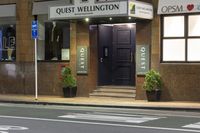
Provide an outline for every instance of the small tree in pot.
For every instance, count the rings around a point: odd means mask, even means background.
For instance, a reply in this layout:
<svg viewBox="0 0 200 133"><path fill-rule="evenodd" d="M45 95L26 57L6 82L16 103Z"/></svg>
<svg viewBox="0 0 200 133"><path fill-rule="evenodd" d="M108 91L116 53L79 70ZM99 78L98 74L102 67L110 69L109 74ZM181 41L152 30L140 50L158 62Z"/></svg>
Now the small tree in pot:
<svg viewBox="0 0 200 133"><path fill-rule="evenodd" d="M63 89L64 97L75 97L76 95L77 90L77 86L75 77L71 74L71 69L69 67L65 67L64 69L63 67L62 74L62 79Z"/></svg>
<svg viewBox="0 0 200 133"><path fill-rule="evenodd" d="M145 80L143 86L143 87L146 91L146 93L148 101L158 101L160 100L161 90L162 84L161 77L159 73L152 69L153 70L148 71L145 75Z"/></svg>

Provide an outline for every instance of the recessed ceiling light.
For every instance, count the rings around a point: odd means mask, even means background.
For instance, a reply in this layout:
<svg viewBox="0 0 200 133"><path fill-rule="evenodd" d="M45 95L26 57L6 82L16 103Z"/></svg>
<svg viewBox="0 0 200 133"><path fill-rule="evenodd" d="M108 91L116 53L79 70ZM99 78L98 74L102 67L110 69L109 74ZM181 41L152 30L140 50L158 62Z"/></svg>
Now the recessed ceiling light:
<svg viewBox="0 0 200 133"><path fill-rule="evenodd" d="M89 22L89 18L85 18L85 21L88 22Z"/></svg>

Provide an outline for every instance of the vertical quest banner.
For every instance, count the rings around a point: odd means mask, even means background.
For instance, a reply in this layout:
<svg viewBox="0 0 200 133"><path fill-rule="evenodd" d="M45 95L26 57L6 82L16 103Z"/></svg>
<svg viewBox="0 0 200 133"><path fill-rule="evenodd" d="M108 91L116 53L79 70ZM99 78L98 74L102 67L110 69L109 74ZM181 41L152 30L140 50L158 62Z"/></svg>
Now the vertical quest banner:
<svg viewBox="0 0 200 133"><path fill-rule="evenodd" d="M88 47L86 46L78 46L77 49L77 74L88 74Z"/></svg>
<svg viewBox="0 0 200 133"><path fill-rule="evenodd" d="M148 70L149 72L149 56L150 50L149 45L137 45L136 48L136 69L137 75L145 75Z"/></svg>

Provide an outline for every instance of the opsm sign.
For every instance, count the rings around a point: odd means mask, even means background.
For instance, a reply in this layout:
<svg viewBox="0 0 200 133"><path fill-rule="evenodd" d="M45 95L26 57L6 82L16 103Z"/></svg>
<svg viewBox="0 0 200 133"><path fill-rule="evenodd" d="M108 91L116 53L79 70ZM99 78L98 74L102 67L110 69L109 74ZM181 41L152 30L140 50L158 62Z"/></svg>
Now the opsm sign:
<svg viewBox="0 0 200 133"><path fill-rule="evenodd" d="M159 0L158 13L159 14L170 14L185 13L189 13L200 12L200 0Z"/></svg>

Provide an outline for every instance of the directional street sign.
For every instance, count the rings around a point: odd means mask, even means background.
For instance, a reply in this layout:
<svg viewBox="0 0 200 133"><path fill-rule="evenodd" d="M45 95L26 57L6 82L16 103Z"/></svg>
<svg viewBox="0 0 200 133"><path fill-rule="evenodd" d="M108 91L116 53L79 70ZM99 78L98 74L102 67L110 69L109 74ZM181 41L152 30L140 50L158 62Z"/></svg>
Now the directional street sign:
<svg viewBox="0 0 200 133"><path fill-rule="evenodd" d="M34 20L32 22L32 37L33 39L37 39L38 37L38 21Z"/></svg>

